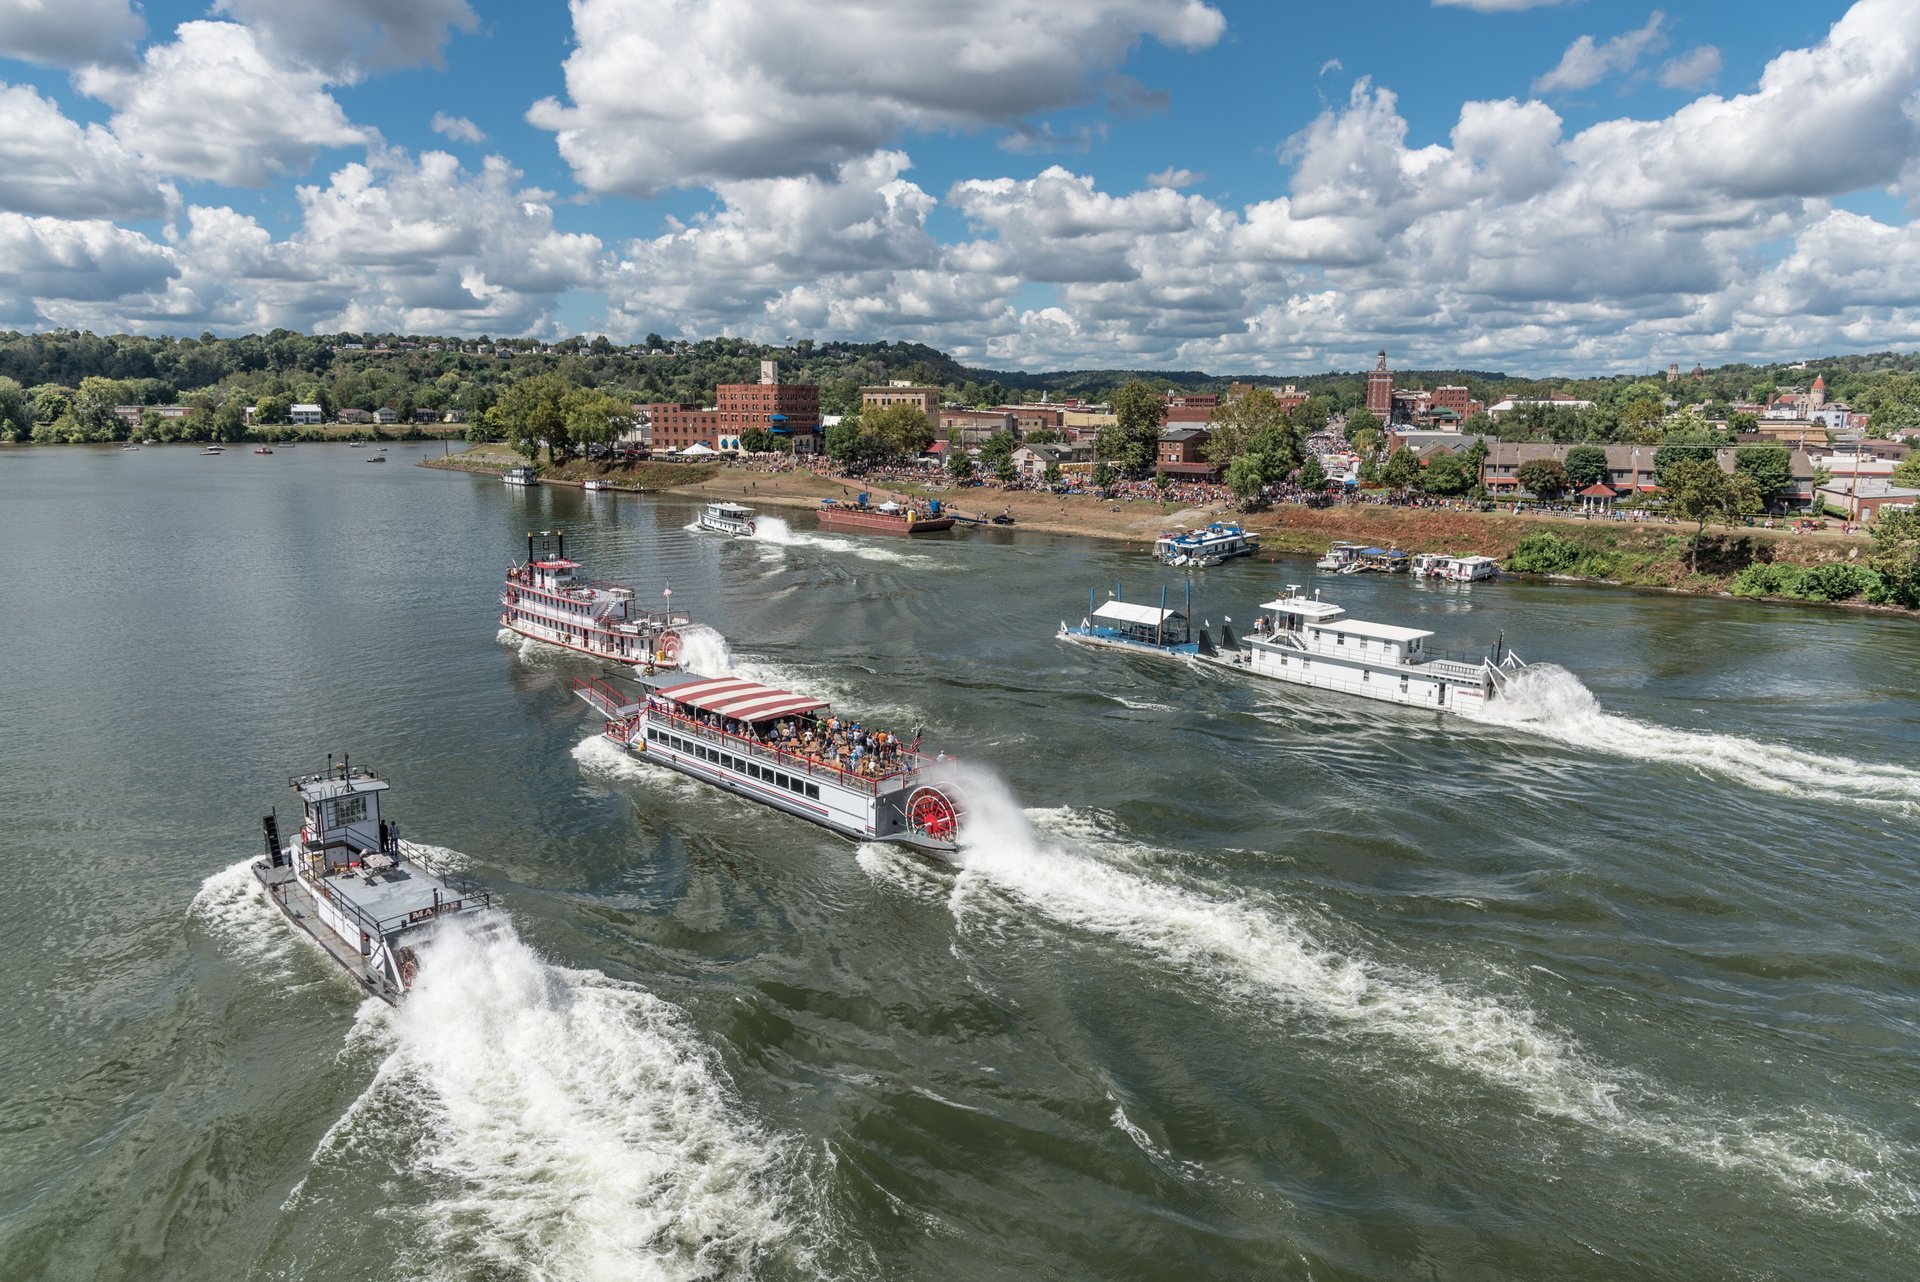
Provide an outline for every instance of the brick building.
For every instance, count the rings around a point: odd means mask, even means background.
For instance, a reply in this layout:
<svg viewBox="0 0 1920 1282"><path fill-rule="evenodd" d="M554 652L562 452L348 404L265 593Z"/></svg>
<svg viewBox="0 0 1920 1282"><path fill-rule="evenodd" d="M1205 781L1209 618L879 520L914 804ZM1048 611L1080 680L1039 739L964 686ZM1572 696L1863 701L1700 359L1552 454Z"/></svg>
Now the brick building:
<svg viewBox="0 0 1920 1282"><path fill-rule="evenodd" d="M1391 419L1393 404L1393 372L1387 368L1386 354L1383 349L1378 355L1377 367L1367 375L1366 405L1368 410L1384 423Z"/></svg>
<svg viewBox="0 0 1920 1282"><path fill-rule="evenodd" d="M924 414L930 426L937 430L941 422L941 388L917 386L904 382L892 382L884 387L863 387L861 391L862 413L897 405L908 405Z"/></svg>
<svg viewBox="0 0 1920 1282"><path fill-rule="evenodd" d="M1220 472L1219 466L1204 457L1204 448L1211 435L1206 428L1188 426L1170 427L1162 432L1157 442L1155 472L1191 479L1209 480L1216 479Z"/></svg>
<svg viewBox="0 0 1920 1282"><path fill-rule="evenodd" d="M955 409L940 409L939 414L939 438L951 442L957 442L962 449L975 449L996 432L1004 431L1018 439L1018 427L1016 415L1010 411Z"/></svg>

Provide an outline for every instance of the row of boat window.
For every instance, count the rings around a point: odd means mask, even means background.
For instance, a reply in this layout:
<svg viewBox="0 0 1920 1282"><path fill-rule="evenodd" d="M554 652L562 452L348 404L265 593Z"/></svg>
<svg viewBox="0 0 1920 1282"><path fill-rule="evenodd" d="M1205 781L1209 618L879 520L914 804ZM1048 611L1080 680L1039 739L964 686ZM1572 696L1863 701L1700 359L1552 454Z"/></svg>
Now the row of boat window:
<svg viewBox="0 0 1920 1282"><path fill-rule="evenodd" d="M1401 692L1407 691L1409 686L1408 678L1403 675L1399 679ZM1363 681L1370 681L1371 673L1368 669L1361 669L1360 674ZM1281 666L1290 666L1290 657L1282 653L1280 660ZM1303 668L1311 666L1311 659L1303 656L1302 661Z"/></svg>
<svg viewBox="0 0 1920 1282"><path fill-rule="evenodd" d="M820 796L819 786L805 780L664 731L648 728L647 739L690 754L700 760L721 766L812 800L818 800Z"/></svg>

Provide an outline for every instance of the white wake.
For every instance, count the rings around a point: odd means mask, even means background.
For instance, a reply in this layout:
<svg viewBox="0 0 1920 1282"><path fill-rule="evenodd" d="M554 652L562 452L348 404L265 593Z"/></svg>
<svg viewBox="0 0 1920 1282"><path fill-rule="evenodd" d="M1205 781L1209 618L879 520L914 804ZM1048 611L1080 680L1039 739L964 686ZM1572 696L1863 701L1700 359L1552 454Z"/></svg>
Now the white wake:
<svg viewBox="0 0 1920 1282"><path fill-rule="evenodd" d="M889 536L834 535L795 531L785 518L761 514L755 517L754 542L774 548L799 549L855 557L875 562L914 566L927 566L935 563L933 558L900 550L875 541Z"/></svg>
<svg viewBox="0 0 1920 1282"><path fill-rule="evenodd" d="M344 1178L365 1178L364 1164L382 1154L395 1176L422 1184L428 1193L398 1210L419 1234L403 1274L450 1278L488 1274L597 1280L706 1278L747 1271L771 1256L804 1255L789 1207L789 1166L779 1142L743 1114L723 1070L672 1004L597 972L564 969L541 960L498 915L480 923L449 920L424 949L420 980L397 1014L367 1002L354 1036L378 1041L387 1051L372 1083L320 1145L315 1166L338 1165Z"/></svg>
<svg viewBox="0 0 1920 1282"><path fill-rule="evenodd" d="M970 807L948 905L961 929L1000 930L1012 918L1034 914L1137 950L1171 975L1202 984L1262 1022L1311 1023L1311 1035L1337 1043L1392 1042L1416 1052L1429 1063L1519 1095L1536 1113L1585 1125L1619 1142L1678 1153L1710 1166L1763 1174L1818 1204L1852 1203L1858 1189L1872 1189L1873 1212L1906 1213L1920 1202L1920 1189L1904 1174L1911 1160L1890 1142L1826 1115L1800 1115L1771 1126L1676 1097L1630 1072L1608 1068L1515 1001L1341 952L1321 940L1299 917L1182 883L1159 869L1155 852L1117 840L1098 823L1070 813L1041 821L1074 834L1062 842L1043 839L997 779L977 774L965 784ZM909 877L876 867L889 857L878 851L861 865L877 880L903 884Z"/></svg>
<svg viewBox="0 0 1920 1282"><path fill-rule="evenodd" d="M1913 810L1920 805L1920 770L1893 764L1870 763L1732 735L1676 729L1604 711L1591 691L1570 672L1552 664L1534 664L1507 680L1499 696L1473 715L1475 720L1535 733L1584 750L1683 767L1717 775L1754 790L1793 796L1820 796L1863 805Z"/></svg>

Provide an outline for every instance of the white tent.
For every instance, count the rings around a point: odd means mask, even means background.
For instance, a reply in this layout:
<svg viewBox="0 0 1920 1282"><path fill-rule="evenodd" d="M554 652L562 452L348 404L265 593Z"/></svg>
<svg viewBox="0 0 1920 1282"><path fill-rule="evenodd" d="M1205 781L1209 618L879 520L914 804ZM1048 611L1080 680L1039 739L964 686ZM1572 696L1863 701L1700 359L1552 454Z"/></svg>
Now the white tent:
<svg viewBox="0 0 1920 1282"><path fill-rule="evenodd" d="M697 442L680 452L685 456L701 456L715 454L715 450L703 443Z"/></svg>

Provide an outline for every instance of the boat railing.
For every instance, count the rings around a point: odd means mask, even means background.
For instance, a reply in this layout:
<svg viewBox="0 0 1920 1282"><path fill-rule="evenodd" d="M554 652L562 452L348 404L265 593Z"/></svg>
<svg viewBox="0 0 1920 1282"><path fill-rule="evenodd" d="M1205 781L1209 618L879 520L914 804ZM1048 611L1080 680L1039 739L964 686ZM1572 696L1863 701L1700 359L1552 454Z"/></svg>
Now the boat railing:
<svg viewBox="0 0 1920 1282"><path fill-rule="evenodd" d="M321 876L301 879L340 911L359 929L374 938L381 938L405 926L415 925L439 916L468 909L492 907L493 893L474 879L452 872L442 861L432 858L410 843L401 843L400 855L406 864L417 867L441 883L457 897L439 899L427 906L377 918L346 895L336 894L330 882L334 877L359 875L357 862L341 872L330 868ZM308 858L325 865L324 853L316 850Z"/></svg>
<svg viewBox="0 0 1920 1282"><path fill-rule="evenodd" d="M638 700L625 694L609 683L599 678L574 678L573 689L612 721L635 714L641 709Z"/></svg>
<svg viewBox="0 0 1920 1282"><path fill-rule="evenodd" d="M913 764L880 776L861 775L804 755L776 748L752 738L731 733L684 715L656 708L650 710L649 717L669 724L682 733L713 743L724 745L745 755L815 778L825 778L841 787L875 796L915 784L927 760L917 753L903 753Z"/></svg>

